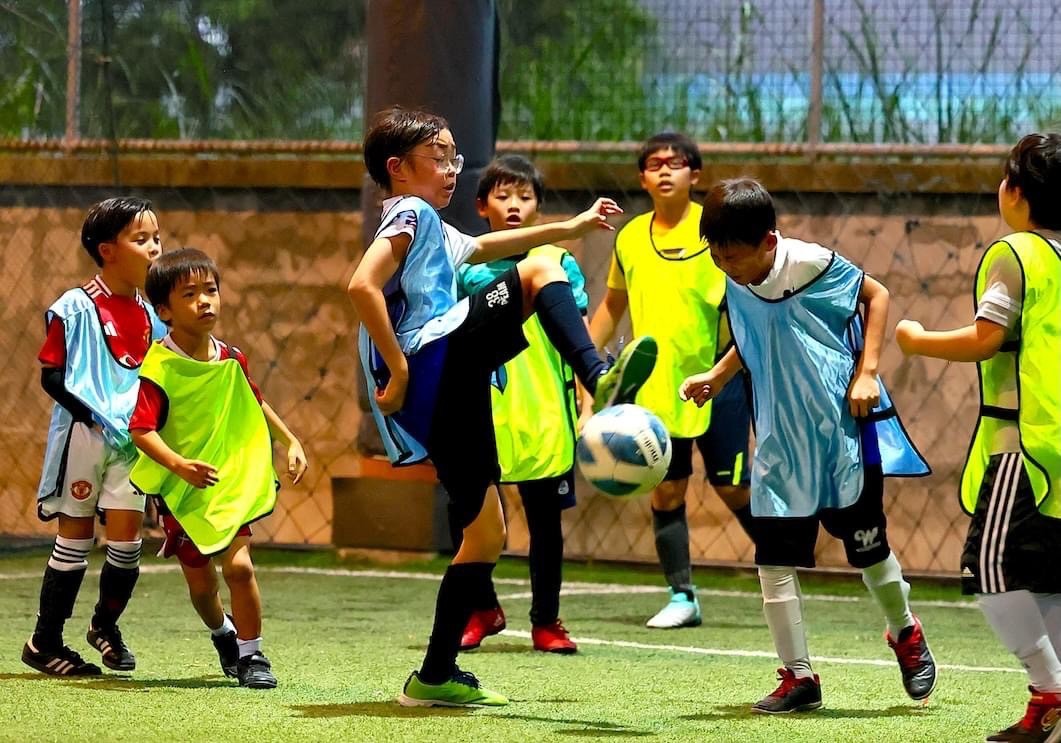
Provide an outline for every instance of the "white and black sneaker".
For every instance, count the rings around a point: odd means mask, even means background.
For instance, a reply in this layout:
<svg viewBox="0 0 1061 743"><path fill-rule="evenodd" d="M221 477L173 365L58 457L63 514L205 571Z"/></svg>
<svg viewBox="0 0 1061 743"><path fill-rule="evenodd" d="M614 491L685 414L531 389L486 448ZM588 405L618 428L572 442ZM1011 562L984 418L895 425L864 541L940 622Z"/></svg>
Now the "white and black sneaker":
<svg viewBox="0 0 1061 743"><path fill-rule="evenodd" d="M54 650L45 649L39 650L35 647L32 636L23 647L21 659L25 664L42 673L55 676L97 676L101 674L101 670L97 665L85 661L77 652L66 646L62 646Z"/></svg>
<svg viewBox="0 0 1061 743"><path fill-rule="evenodd" d="M87 633L86 638L89 644L101 653L103 665L113 670L124 671L133 671L136 666L135 656L124 642L119 627L115 625L111 628L100 630L90 627Z"/></svg>

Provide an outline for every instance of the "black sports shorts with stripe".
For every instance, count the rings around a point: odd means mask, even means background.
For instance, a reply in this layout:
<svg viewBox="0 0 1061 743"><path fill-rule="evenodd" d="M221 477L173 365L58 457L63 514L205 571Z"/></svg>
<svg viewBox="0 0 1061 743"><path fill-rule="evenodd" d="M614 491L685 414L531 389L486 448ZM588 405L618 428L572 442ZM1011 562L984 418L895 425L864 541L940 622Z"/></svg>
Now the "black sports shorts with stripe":
<svg viewBox="0 0 1061 743"><path fill-rule="evenodd" d="M1061 520L1045 516L1036 507L1033 490L1025 470L1023 456L1019 451L991 455L982 484L961 560L962 589L964 594L997 593L1024 589L1038 593L1061 593L1061 571L1056 569L1056 562L1061 551Z"/></svg>

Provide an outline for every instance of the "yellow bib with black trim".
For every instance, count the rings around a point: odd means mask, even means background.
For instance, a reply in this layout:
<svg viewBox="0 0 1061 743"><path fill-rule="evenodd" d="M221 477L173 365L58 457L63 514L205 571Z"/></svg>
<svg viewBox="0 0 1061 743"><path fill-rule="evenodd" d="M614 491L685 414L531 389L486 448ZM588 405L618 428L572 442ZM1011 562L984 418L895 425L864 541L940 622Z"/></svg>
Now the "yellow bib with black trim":
<svg viewBox="0 0 1061 743"><path fill-rule="evenodd" d="M616 256L625 278L634 336L652 335L658 343L657 360L652 374L637 395L636 402L658 414L673 437L694 438L705 432L710 422L711 404L701 408L681 402L677 393L684 378L710 369L715 361L719 334L720 309L725 293L725 275L715 264L698 231L703 207L693 202L681 222L668 232L653 235L651 213L638 215L624 227L616 238Z"/></svg>
<svg viewBox="0 0 1061 743"><path fill-rule="evenodd" d="M492 392L493 418L502 480L506 482L522 482L563 475L573 466L575 441L574 428L577 417L574 373L547 337L536 315L532 315L523 325L523 331L530 346L498 370ZM528 256L541 255L559 262L567 252L556 246L547 245L530 250Z"/></svg>
<svg viewBox="0 0 1061 743"><path fill-rule="evenodd" d="M976 277L975 296L977 305L988 287L985 267L993 251L1010 250L1016 255L1023 275L1024 293L1017 341L1009 341L990 359L978 363L981 400L980 413L962 475L960 496L963 509L971 515L975 510L990 455L990 444L1000 426L1017 422L1025 466L1039 511L1048 516L1061 519L1061 387L1057 383L1061 376L1061 256L1051 243L1036 233L1022 232L1009 235L991 245L981 261ZM999 381L1014 368L1014 355L1016 362L1019 408L999 406Z"/></svg>

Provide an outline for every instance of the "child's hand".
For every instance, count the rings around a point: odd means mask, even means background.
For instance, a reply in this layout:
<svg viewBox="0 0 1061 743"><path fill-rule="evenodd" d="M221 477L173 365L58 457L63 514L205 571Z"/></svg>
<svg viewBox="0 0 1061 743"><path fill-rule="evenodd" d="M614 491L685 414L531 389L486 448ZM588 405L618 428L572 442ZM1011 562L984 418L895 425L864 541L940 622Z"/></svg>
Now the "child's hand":
<svg viewBox="0 0 1061 743"><path fill-rule="evenodd" d="M698 407L702 407L719 393L723 386L713 373L713 369L699 374L690 376L684 380L679 390L679 396L682 401L693 401Z"/></svg>
<svg viewBox="0 0 1061 743"><path fill-rule="evenodd" d="M400 410L403 405L408 383L408 369L400 369L392 371L390 378L385 388L376 390L376 401L379 408L384 415L390 415Z"/></svg>
<svg viewBox="0 0 1061 743"><path fill-rule="evenodd" d="M924 332L924 328L920 322L903 319L897 325L895 331L895 338L902 352L907 356L915 354L915 344Z"/></svg>
<svg viewBox="0 0 1061 743"><path fill-rule="evenodd" d="M288 474L291 478L293 484L298 484L303 477L308 467L308 460L301 444L297 439L293 440L288 448Z"/></svg>
<svg viewBox="0 0 1061 743"><path fill-rule="evenodd" d="M614 200L607 198L598 198L591 208L575 216L572 220L574 227L574 237L586 234L595 228L614 231L615 227L607 223L607 216L624 213Z"/></svg>
<svg viewBox="0 0 1061 743"><path fill-rule="evenodd" d="M216 468L206 462L184 459L182 458L174 468L174 472L188 483L197 488L203 489L217 484L218 480Z"/></svg>
<svg viewBox="0 0 1061 743"><path fill-rule="evenodd" d="M873 409L879 403L880 395L880 388L875 374L860 374L853 379L849 387L848 395L850 410L855 419L868 417Z"/></svg>

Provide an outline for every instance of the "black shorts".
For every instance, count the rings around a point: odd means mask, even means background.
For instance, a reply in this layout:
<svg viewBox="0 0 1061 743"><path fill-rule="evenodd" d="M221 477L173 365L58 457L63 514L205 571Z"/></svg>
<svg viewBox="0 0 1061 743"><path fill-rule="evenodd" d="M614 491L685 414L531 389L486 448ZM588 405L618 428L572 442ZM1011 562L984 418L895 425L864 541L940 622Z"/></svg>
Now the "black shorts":
<svg viewBox="0 0 1061 743"><path fill-rule="evenodd" d="M500 474L492 414L491 377L493 371L525 349L528 345L523 332L522 286L515 265L470 298L468 315L462 324L445 338L435 343L446 343L445 357L442 362L436 404L426 448L451 501L450 516L458 520L461 529L467 526L479 515L488 485L499 482Z"/></svg>
<svg viewBox="0 0 1061 743"><path fill-rule="evenodd" d="M805 567L815 567L815 546L820 524L831 535L843 541L849 565L862 570L887 558L890 552L886 530L887 524L883 504L883 475L880 465L866 465L863 490L855 503L843 509L826 508L811 517L785 518L752 518L752 536L755 546L755 560L758 565Z"/></svg>
<svg viewBox="0 0 1061 743"><path fill-rule="evenodd" d="M704 461L706 478L712 485L748 486L750 479L750 463L748 453L748 446L751 416L746 390L742 375L726 385L712 403L711 422L706 432L695 439L672 437L672 458L663 481L673 481L689 478L693 473L692 450L694 442Z"/></svg>
<svg viewBox="0 0 1061 743"><path fill-rule="evenodd" d="M561 510L570 508L576 505L574 468L561 475L530 481L524 481L515 483L521 498L525 502L529 500L556 499Z"/></svg>
<svg viewBox="0 0 1061 743"><path fill-rule="evenodd" d="M962 590L964 594L994 593L1024 589L1039 593L1061 593L1061 572L1053 567L1061 551L1061 520L1042 515L1037 508L1021 452L1009 452L991 456L982 484L961 559Z"/></svg>

